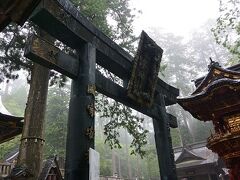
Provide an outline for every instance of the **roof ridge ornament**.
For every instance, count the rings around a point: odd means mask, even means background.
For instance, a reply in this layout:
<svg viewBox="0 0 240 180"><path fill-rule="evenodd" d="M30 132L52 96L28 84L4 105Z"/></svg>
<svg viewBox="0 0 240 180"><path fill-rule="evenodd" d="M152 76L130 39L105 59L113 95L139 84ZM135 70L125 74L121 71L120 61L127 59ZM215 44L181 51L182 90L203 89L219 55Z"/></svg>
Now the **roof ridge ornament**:
<svg viewBox="0 0 240 180"><path fill-rule="evenodd" d="M220 62L213 61L211 57L209 57L210 61L210 65L209 63L208 68L209 72L212 66L218 67L220 67L222 66L218 63Z"/></svg>

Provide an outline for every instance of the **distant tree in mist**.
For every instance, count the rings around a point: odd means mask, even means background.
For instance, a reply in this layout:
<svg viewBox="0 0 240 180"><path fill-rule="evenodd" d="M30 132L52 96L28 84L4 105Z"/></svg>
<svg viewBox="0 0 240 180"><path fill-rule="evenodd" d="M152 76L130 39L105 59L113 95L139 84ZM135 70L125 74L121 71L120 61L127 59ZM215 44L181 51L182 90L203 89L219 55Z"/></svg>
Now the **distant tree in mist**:
<svg viewBox="0 0 240 180"><path fill-rule="evenodd" d="M160 74L164 75L160 77L168 83L180 89L180 96L188 96L194 91L195 87L193 81L194 80L207 74L208 70L209 58L210 57L221 64L226 65L228 61L232 56L226 49L216 43L213 35L211 29L214 24L214 20L209 20L201 27L196 31L194 31L188 40L170 33L163 33L156 28L153 28L148 31L149 35L164 49L162 63L165 68L165 70ZM174 105L167 108L169 112L174 115L178 118L179 131L182 137L183 138L179 139L177 144L182 141L183 144L187 144L204 140L208 137L212 124L200 122L192 117L189 113L184 110L178 105ZM179 132L172 130L175 134Z"/></svg>
<svg viewBox="0 0 240 180"><path fill-rule="evenodd" d="M233 54L233 55L229 62L230 64L234 64L239 63L240 55L240 8L239 10L240 5L240 1L238 0L219 0L219 9L220 15L217 19L217 23L215 27L212 29L214 33L216 40L216 42L222 45L229 50L229 52Z"/></svg>

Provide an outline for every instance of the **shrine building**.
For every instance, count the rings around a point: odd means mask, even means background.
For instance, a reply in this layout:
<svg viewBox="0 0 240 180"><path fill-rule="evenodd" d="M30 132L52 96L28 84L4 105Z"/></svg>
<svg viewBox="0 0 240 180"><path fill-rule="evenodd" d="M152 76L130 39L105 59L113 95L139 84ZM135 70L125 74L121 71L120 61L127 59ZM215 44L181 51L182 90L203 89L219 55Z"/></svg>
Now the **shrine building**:
<svg viewBox="0 0 240 180"><path fill-rule="evenodd" d="M231 67L226 69L222 68L218 63L211 61L208 74L204 78L198 79L195 83L196 89L190 96L182 98L178 98L178 102L184 109L192 114L192 116L196 118L201 121L212 121L214 128L215 132L208 138L207 143L207 147L220 156L224 161L226 166L229 170L230 180L240 180L240 70L240 64Z"/></svg>

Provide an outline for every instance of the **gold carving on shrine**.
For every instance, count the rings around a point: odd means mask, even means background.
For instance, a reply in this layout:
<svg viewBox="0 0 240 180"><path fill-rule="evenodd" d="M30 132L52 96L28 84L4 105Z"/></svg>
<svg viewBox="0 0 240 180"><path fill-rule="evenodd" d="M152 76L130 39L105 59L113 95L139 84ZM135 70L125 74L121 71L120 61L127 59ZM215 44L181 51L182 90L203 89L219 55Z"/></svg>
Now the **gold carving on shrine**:
<svg viewBox="0 0 240 180"><path fill-rule="evenodd" d="M220 74L222 73L218 70L216 70L215 73L219 75Z"/></svg>
<svg viewBox="0 0 240 180"><path fill-rule="evenodd" d="M230 129L229 128L230 132L240 132L240 114L238 114L236 115L225 118L225 122L226 121L228 122L228 126Z"/></svg>
<svg viewBox="0 0 240 180"><path fill-rule="evenodd" d="M189 111L194 117L198 117L202 121L213 121L215 133L210 135L207 141L207 147L220 156L225 162L226 166L229 170L230 180L240 179L240 107L240 100L239 96L240 90L240 72L227 69L227 70L215 65L211 65L210 70L207 76L203 78L196 90L192 94L192 95L186 98L178 98L178 102L184 109ZM238 66L240 67L240 63Z"/></svg>

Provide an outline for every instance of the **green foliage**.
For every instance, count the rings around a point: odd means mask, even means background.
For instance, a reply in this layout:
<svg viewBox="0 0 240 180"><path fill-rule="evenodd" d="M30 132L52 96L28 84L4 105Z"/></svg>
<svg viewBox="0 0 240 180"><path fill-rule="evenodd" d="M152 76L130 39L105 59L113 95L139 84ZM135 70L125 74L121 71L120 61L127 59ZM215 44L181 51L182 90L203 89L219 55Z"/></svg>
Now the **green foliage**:
<svg viewBox="0 0 240 180"><path fill-rule="evenodd" d="M114 40L129 52L134 52L134 47L132 43L137 39L133 34L132 23L134 19L134 15L132 15L132 11L129 7L129 0L120 1L98 0L72 0L78 7L81 12L93 23L100 29ZM10 25L6 28L2 34L3 39L0 48L1 55L0 59L2 63L2 68L0 72L5 77L9 79L16 79L18 76L17 71L21 69L27 70L30 78L31 72L32 62L27 59L23 56L23 50L25 42L26 42L27 34L34 32L38 33L40 31L35 27L31 23L27 22L22 28L20 28L14 25ZM131 109L125 108L129 114L129 118L130 125L124 125L134 137L133 147L137 149L132 152L141 152L141 146L143 143L144 133L139 133L139 131L134 129L130 131L132 124L138 125L138 118L134 118L131 114ZM66 81L66 77L54 72L51 72L51 78L50 85L60 82L59 84L63 86ZM14 112L17 108L13 107L15 104L10 104ZM59 131L59 129L52 129L52 131ZM110 137L114 138L117 136L112 136ZM0 79L1 82L4 79ZM139 119L139 125L141 122ZM112 138L108 138L109 141ZM141 143L138 145L136 144Z"/></svg>
<svg viewBox="0 0 240 180"><path fill-rule="evenodd" d="M49 89L49 90L47 102L46 121L46 131L45 129L46 144L44 152L45 157L48 157L53 155L57 155L61 157L65 157L66 138L67 128L67 121L69 98L69 88L63 87L65 88L59 88L55 86Z"/></svg>
<svg viewBox="0 0 240 180"><path fill-rule="evenodd" d="M10 24L10 25L6 27L4 31L0 34L2 38L1 37L0 52L1 52L0 59L1 66L0 67L0 72L1 76L0 81L1 83L5 78L10 79L16 79L19 77L18 72L21 69L28 69L29 65L29 61L25 60L27 59L23 57L23 49L27 34L23 32L26 32L24 31L20 31L20 28L15 25ZM26 30L25 28L22 29Z"/></svg>
<svg viewBox="0 0 240 180"><path fill-rule="evenodd" d="M18 136L13 139L7 142L0 144L0 150L1 148L0 153L0 161L3 160L4 156L8 153L18 148L18 147L20 143L20 137L22 136Z"/></svg>
<svg viewBox="0 0 240 180"><path fill-rule="evenodd" d="M147 133L148 131L143 128L142 124L144 119L140 118L136 115L134 115L131 109L125 106L118 102L109 99L103 96L97 96L97 100L96 109L99 114L101 118L108 118L110 121L105 125L104 129L104 133L106 137L105 143L106 143L112 148L121 148L119 137L120 137L119 130L122 128L126 129L128 132L133 138L133 139L130 146L132 148L131 153L132 154L138 154L142 157L145 155L144 146L148 142L146 141Z"/></svg>
<svg viewBox="0 0 240 180"><path fill-rule="evenodd" d="M115 1L108 0L109 13L111 17L116 23L116 25L112 27L112 34L111 38L115 40L118 44L126 50L131 53L134 53L135 51L133 44L138 38L133 34L133 29L132 25L135 17L135 14L133 14L133 9L129 9L129 0L113 0ZM140 13L139 11L136 13Z"/></svg>
<svg viewBox="0 0 240 180"><path fill-rule="evenodd" d="M108 176L112 174L112 160L111 151L110 147L105 144L104 145L104 141L101 137L98 130L98 132L96 132L95 141L96 150L100 153L100 174L104 176Z"/></svg>
<svg viewBox="0 0 240 180"><path fill-rule="evenodd" d="M133 34L133 29L132 24L135 17L134 10L129 8L129 4L130 0L113 0L115 1L107 0L71 0L79 8L80 12L84 14L92 23L112 39L118 43L122 47L129 52L134 53L135 51L133 44L138 38Z"/></svg>
<svg viewBox="0 0 240 180"><path fill-rule="evenodd" d="M239 62L240 56L240 11L239 9L240 5L240 1L238 0L219 0L220 3L219 8L220 16L218 17L216 27L212 29L213 32L217 43L221 44L222 45L229 50L229 52L233 54L234 55L232 59L230 61L231 64L235 64Z"/></svg>
<svg viewBox="0 0 240 180"><path fill-rule="evenodd" d="M80 12L84 14L88 19L90 21L94 24L105 33L108 35L110 35L112 34L111 27L109 24L107 19L108 15L108 5L107 0L72 0L73 3L79 8Z"/></svg>
<svg viewBox="0 0 240 180"><path fill-rule="evenodd" d="M149 174L150 178L154 178L159 177L159 170L158 161L156 155L156 149L155 145L149 145L146 152L147 155L146 156L145 162L147 166L147 173ZM147 175L148 174L144 175L147 176Z"/></svg>
<svg viewBox="0 0 240 180"><path fill-rule="evenodd" d="M200 28L199 28L197 32L193 32L191 36L188 41L183 41L183 38L169 33L162 33L157 29L154 28L150 29L149 34L164 50L162 62L166 67L162 73L165 75L160 77L172 85L180 89L180 96L188 96L193 92L195 88L192 80L195 80L200 77L207 73L208 69L207 67L209 63L209 57L211 57L216 61L223 65L227 63L227 60L231 58L231 56L226 49L216 43L214 37L211 32L212 27L214 22L211 19ZM177 117L178 120L179 130L183 144L188 144L199 141L206 140L211 128L211 125L204 123L200 123L178 105L175 105L167 108L170 113ZM172 131L172 137L174 145L180 145L181 142L177 131Z"/></svg>
<svg viewBox="0 0 240 180"><path fill-rule="evenodd" d="M73 2L77 5L82 13L88 17L88 19L107 35L121 46L131 53L135 51L133 44L137 39L133 33L132 24L134 20L135 15L132 15L132 11L129 7L129 0L120 1L98 0L92 0L88 1L82 0L74 0ZM142 157L144 154L143 146L146 144L146 135L147 131L143 129L141 125L143 120L134 115L131 109L126 107L119 103L111 100L102 95L98 95L96 102L96 106L97 112L101 114L100 116L105 118L109 118L112 120L106 124L104 128L106 137L106 143L112 148L121 148L119 140L119 134L118 130L121 128L126 128L133 138L133 140L130 146L133 148L130 154L134 154L139 153ZM117 78L113 75L110 75L115 82Z"/></svg>
<svg viewBox="0 0 240 180"><path fill-rule="evenodd" d="M182 145L181 142L182 144L181 140L181 136L179 132L179 129L178 128L172 129L171 127L171 131L172 145L174 147L181 146Z"/></svg>

